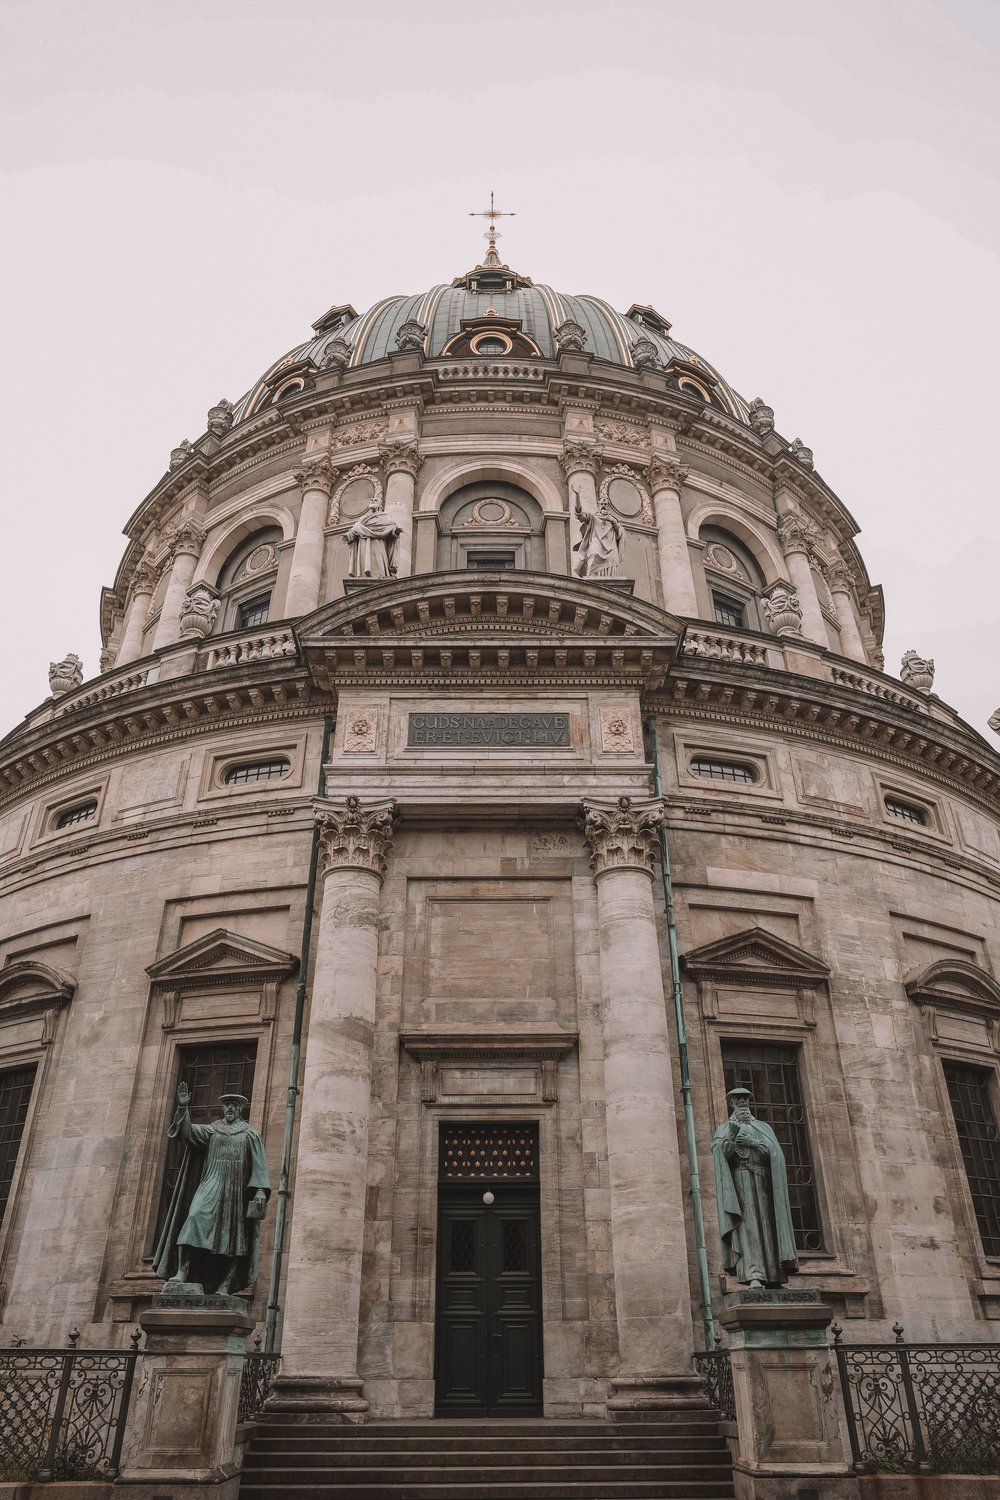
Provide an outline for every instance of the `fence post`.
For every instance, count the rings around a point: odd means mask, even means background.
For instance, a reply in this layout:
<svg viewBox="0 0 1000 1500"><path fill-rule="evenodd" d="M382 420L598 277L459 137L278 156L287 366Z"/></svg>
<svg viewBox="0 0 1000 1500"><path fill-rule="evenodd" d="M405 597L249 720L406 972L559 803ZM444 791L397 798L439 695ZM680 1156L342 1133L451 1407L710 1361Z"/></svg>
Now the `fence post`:
<svg viewBox="0 0 1000 1500"><path fill-rule="evenodd" d="M902 1382L911 1429L916 1473L927 1473L931 1472L925 1448L919 1407L913 1382L907 1347L903 1341L903 1328L898 1322L892 1326L896 1342Z"/></svg>
<svg viewBox="0 0 1000 1500"><path fill-rule="evenodd" d="M125 1356L126 1361L125 1372L114 1440L107 1472L109 1478L117 1478L120 1471L121 1456L136 1366L139 1356L139 1346L142 1336L141 1329L136 1329L130 1337L131 1349Z"/></svg>
<svg viewBox="0 0 1000 1500"><path fill-rule="evenodd" d="M79 1330L69 1333L69 1352L63 1355L63 1362L58 1393L53 1416L52 1425L43 1465L39 1473L39 1481L46 1482L52 1481L55 1458L58 1448L60 1430L63 1421L73 1368L77 1342L81 1336Z"/></svg>
<svg viewBox="0 0 1000 1500"><path fill-rule="evenodd" d="M852 1466L856 1473L866 1473L867 1466L863 1460L853 1403L853 1393L848 1372L846 1352L842 1343L843 1327L836 1322L832 1325L833 1347L837 1363L842 1398L852 1457Z"/></svg>

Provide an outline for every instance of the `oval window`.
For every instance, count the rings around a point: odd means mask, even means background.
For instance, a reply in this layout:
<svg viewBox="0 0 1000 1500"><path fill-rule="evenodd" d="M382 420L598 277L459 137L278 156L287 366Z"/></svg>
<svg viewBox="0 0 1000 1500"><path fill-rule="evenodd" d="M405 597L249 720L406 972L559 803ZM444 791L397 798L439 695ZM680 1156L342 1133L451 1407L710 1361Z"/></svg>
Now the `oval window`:
<svg viewBox="0 0 1000 1500"><path fill-rule="evenodd" d="M753 784L758 780L758 773L752 765L746 763L725 761L708 758L697 758L691 761L691 768L694 773L705 778L734 783Z"/></svg>
<svg viewBox="0 0 1000 1500"><path fill-rule="evenodd" d="M58 815L55 825L56 829L63 829L87 821L95 816L98 804L96 799L91 799L75 806L68 808Z"/></svg>
<svg viewBox="0 0 1000 1500"><path fill-rule="evenodd" d="M475 337L471 343L471 350L478 355L504 355L510 352L512 345L511 341L502 335L488 334Z"/></svg>
<svg viewBox="0 0 1000 1500"><path fill-rule="evenodd" d="M239 785L281 779L288 775L291 769L289 760L285 757L275 757L232 765L225 771L223 779L225 785Z"/></svg>
<svg viewBox="0 0 1000 1500"><path fill-rule="evenodd" d="M916 805L890 796L885 796L884 803L886 810L894 817L922 826L926 826L928 822L928 816L924 809Z"/></svg>

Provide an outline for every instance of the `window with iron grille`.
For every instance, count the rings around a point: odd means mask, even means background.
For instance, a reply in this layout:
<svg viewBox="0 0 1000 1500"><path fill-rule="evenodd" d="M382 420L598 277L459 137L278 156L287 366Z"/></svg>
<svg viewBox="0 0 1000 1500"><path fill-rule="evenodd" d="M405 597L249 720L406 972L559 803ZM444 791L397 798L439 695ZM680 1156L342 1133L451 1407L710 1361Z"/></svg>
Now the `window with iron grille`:
<svg viewBox="0 0 1000 1500"><path fill-rule="evenodd" d="M36 1072L36 1064L0 1073L0 1222L5 1212L22 1138Z"/></svg>
<svg viewBox="0 0 1000 1500"><path fill-rule="evenodd" d="M714 616L717 622L730 627L738 628L744 626L744 608L741 602L718 593L712 593Z"/></svg>
<svg viewBox="0 0 1000 1500"><path fill-rule="evenodd" d="M695 774L706 778L745 784L754 784L758 778L755 768L749 764L737 762L730 762L700 757L691 761L691 769Z"/></svg>
<svg viewBox="0 0 1000 1500"><path fill-rule="evenodd" d="M223 778L225 785L244 784L282 778L290 773L290 762L285 757L277 757L272 759L250 762L228 767Z"/></svg>
<svg viewBox="0 0 1000 1500"><path fill-rule="evenodd" d="M98 803L96 799L91 799L67 809L58 815L55 825L57 829L63 829L91 819L96 815Z"/></svg>
<svg viewBox="0 0 1000 1500"><path fill-rule="evenodd" d="M270 594L266 594L240 604L238 611L237 629L250 629L267 622L269 616Z"/></svg>
<svg viewBox="0 0 1000 1500"><path fill-rule="evenodd" d="M991 1071L944 1060L943 1067L962 1156L984 1252L989 1257L1000 1257L1000 1144L990 1091Z"/></svg>
<svg viewBox="0 0 1000 1500"><path fill-rule="evenodd" d="M256 1041L212 1043L179 1048L179 1066L174 1093L170 1103L171 1120L176 1107L176 1084L186 1083L191 1093L190 1112L193 1123L207 1124L221 1117L220 1096L224 1093L239 1093L252 1100L257 1047ZM180 1140L169 1140L154 1239L158 1239L183 1160L184 1148Z"/></svg>
<svg viewBox="0 0 1000 1500"><path fill-rule="evenodd" d="M442 1125L440 1129L440 1180L517 1178L531 1180L538 1179L538 1129L536 1124L514 1125L502 1124L478 1124Z"/></svg>
<svg viewBox="0 0 1000 1500"><path fill-rule="evenodd" d="M918 806L887 795L884 800L885 809L893 816L923 826L927 824L928 820L926 811Z"/></svg>
<svg viewBox="0 0 1000 1500"><path fill-rule="evenodd" d="M722 1055L726 1091L739 1087L748 1088L753 1096L751 1107L755 1116L773 1128L786 1160L791 1214L797 1251L801 1255L823 1253L825 1248L812 1155L798 1063L798 1049L790 1045L752 1043L738 1040L723 1040Z"/></svg>

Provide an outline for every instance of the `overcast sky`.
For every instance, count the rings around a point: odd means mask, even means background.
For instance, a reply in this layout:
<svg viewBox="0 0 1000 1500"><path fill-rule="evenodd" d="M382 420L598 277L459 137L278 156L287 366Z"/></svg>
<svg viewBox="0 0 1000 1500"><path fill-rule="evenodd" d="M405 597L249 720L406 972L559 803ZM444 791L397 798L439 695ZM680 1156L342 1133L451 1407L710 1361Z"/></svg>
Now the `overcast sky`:
<svg viewBox="0 0 1000 1500"><path fill-rule="evenodd" d="M998 391L998 53L1000 6L995 2L717 0L710 8L669 0L510 0L486 7L446 0L243 0L2 0L2 71L5 562L0 608L5 674L1 729L46 697L48 662L76 650L89 678L98 672L98 601L122 554L121 525L164 472L171 447L204 431L206 409L223 394L234 400L331 305L420 290L467 270L482 255L481 224L466 216L496 192L509 264L563 291L596 293L620 307L650 302L748 398L761 394L775 409L778 430L813 447L817 468L857 519L870 576L886 588L888 671L908 647L937 659L935 690L992 741L984 720L999 705L997 560L1000 535L992 443Z"/></svg>

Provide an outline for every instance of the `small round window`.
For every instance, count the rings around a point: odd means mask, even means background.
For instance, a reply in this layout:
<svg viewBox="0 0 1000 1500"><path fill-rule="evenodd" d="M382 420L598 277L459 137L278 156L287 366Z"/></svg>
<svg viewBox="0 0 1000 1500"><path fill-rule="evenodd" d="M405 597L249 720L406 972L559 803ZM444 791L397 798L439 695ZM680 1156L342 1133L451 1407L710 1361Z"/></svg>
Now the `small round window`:
<svg viewBox="0 0 1000 1500"><path fill-rule="evenodd" d="M224 773L223 782L227 785L242 785L281 779L290 774L291 766L287 757L275 757L231 765Z"/></svg>
<svg viewBox="0 0 1000 1500"><path fill-rule="evenodd" d="M718 781L745 784L754 784L758 779L756 768L747 763L735 762L699 757L691 761L691 769L696 775Z"/></svg>
<svg viewBox="0 0 1000 1500"><path fill-rule="evenodd" d="M472 352L478 355L505 355L510 352L513 347L512 341L504 335L492 333L490 334L481 334L473 338L470 345Z"/></svg>
<svg viewBox="0 0 1000 1500"><path fill-rule="evenodd" d="M95 798L66 809L58 815L55 824L56 829L64 829L92 819L96 815L98 803Z"/></svg>

